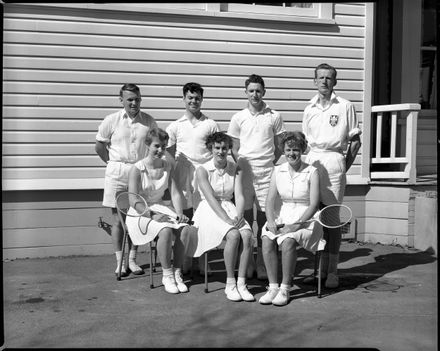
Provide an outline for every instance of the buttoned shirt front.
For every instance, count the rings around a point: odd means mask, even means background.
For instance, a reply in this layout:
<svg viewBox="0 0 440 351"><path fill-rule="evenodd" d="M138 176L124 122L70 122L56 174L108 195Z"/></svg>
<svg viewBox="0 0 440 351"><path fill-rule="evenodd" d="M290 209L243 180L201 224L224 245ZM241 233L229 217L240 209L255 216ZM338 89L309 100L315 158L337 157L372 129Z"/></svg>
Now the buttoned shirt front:
<svg viewBox="0 0 440 351"><path fill-rule="evenodd" d="M123 109L105 117L100 125L96 136L96 140L108 144L109 160L114 161L128 163L134 163L145 157L147 148L145 142L145 138L149 130L153 128L157 128L157 124L153 117L141 111L132 119L127 115L126 111Z"/></svg>
<svg viewBox="0 0 440 351"><path fill-rule="evenodd" d="M176 145L176 152L175 157L176 159L182 154L193 164L199 165L207 161L212 158L212 153L206 148L206 139L208 135L221 130L215 121L202 114L200 119L196 120L194 124L190 121L186 115L171 123L166 129L169 136L168 147Z"/></svg>
<svg viewBox="0 0 440 351"><path fill-rule="evenodd" d="M304 111L302 126L303 132L306 136L311 149L341 152L346 150L349 140L355 135L361 134L361 132L353 103L345 99L338 96L333 92L330 100L330 104L325 108L319 104L319 95L314 96Z"/></svg>
<svg viewBox="0 0 440 351"><path fill-rule="evenodd" d="M286 131L284 125L281 115L276 111L272 109L266 103L263 110L253 115L248 107L233 115L230 122L227 134L240 140L240 147L238 151L239 157L243 157L250 161L254 166L263 167L268 167L273 166L273 161L275 158L274 151L275 153L274 137Z"/></svg>

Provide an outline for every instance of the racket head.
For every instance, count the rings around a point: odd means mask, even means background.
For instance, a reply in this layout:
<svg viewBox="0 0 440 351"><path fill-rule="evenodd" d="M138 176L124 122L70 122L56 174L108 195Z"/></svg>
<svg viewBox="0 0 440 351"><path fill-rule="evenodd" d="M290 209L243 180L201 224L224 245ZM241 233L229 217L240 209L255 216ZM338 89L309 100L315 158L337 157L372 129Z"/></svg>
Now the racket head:
<svg viewBox="0 0 440 351"><path fill-rule="evenodd" d="M351 209L347 206L342 204L333 204L325 207L320 211L317 221L323 226L329 228L338 228L343 226L347 224L352 218L352 213Z"/></svg>
<svg viewBox="0 0 440 351"><path fill-rule="evenodd" d="M141 195L131 192L125 191L117 194L116 199L116 206L118 210L123 214L127 216L134 217L138 217L142 216L150 210L145 199ZM137 210L129 211L131 203L134 207L138 202L144 204L144 212L138 212Z"/></svg>

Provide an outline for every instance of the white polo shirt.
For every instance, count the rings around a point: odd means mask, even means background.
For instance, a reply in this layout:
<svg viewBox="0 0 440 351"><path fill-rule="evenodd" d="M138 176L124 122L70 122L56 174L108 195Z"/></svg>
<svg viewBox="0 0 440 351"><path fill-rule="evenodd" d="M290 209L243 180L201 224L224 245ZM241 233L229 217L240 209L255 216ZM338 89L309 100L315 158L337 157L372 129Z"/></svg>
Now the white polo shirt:
<svg viewBox="0 0 440 351"><path fill-rule="evenodd" d="M333 92L331 97L330 105L324 109L319 103L319 95L314 96L306 107L304 111L302 126L303 132L306 136L309 145L311 149L334 151L341 153L346 150L349 140L354 136L361 133L354 105L349 101L338 96Z"/></svg>
<svg viewBox="0 0 440 351"><path fill-rule="evenodd" d="M202 114L201 118L193 125L186 115L177 120L172 122L166 129L169 136L168 147L176 145L176 153L175 158L177 159L180 154L184 154L192 164L202 164L212 158L211 152L205 146L207 136L215 132L221 131L219 127L215 121Z"/></svg>
<svg viewBox="0 0 440 351"><path fill-rule="evenodd" d="M157 124L154 118L146 113L140 111L135 118L131 119L127 114L124 108L105 117L99 126L96 140L108 144L109 160L114 161L128 163L134 163L145 157L146 149L145 138L148 131L153 128L157 128Z"/></svg>
<svg viewBox="0 0 440 351"><path fill-rule="evenodd" d="M274 154L275 150L274 141L274 136L282 133L286 131L284 125L281 115L276 111L272 109L265 103L263 110L255 115L250 112L249 108L243 109L232 116L228 129L227 134L240 140L240 147L238 151L239 157L245 157L252 165L260 167L273 167Z"/></svg>

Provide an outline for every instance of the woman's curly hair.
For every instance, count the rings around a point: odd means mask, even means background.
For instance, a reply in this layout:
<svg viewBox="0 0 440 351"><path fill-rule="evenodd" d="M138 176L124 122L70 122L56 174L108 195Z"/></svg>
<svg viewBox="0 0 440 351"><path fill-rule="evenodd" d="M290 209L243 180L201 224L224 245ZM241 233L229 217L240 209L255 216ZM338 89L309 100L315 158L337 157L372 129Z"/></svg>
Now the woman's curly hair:
<svg viewBox="0 0 440 351"><path fill-rule="evenodd" d="M233 140L229 135L224 132L215 132L207 137L205 144L208 150L211 150L214 143L218 143L225 142L225 144L227 144L229 149L231 149L233 145Z"/></svg>
<svg viewBox="0 0 440 351"><path fill-rule="evenodd" d="M299 147L302 153L306 151L308 143L305 136L302 132L298 131L294 131L292 132L288 131L288 132L283 133L279 143L280 150L283 152L286 144L293 145Z"/></svg>

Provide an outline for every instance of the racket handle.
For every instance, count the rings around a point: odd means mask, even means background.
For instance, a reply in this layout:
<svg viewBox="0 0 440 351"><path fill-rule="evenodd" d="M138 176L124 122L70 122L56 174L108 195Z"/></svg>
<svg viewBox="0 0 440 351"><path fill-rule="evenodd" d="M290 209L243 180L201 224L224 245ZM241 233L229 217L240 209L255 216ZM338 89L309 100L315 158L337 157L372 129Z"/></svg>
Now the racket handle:
<svg viewBox="0 0 440 351"><path fill-rule="evenodd" d="M278 230L284 227L286 225L284 224L277 224L276 229ZM270 231L269 230L266 226L266 231Z"/></svg>

